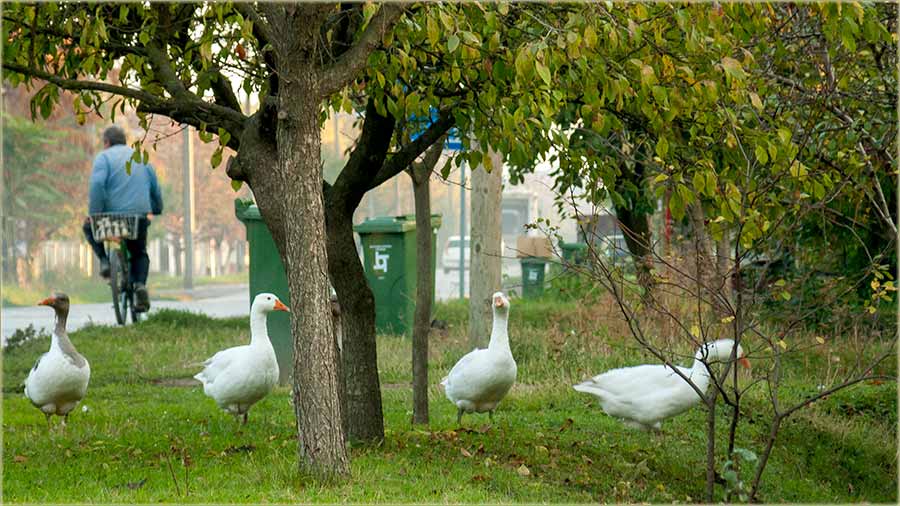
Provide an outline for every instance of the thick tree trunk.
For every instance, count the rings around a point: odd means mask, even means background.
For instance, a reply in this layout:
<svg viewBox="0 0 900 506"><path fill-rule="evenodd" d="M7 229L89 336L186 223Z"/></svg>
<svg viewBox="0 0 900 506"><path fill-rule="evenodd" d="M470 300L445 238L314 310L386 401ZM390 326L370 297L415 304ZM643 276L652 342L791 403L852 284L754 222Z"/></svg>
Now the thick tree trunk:
<svg viewBox="0 0 900 506"><path fill-rule="evenodd" d="M287 73L295 78L284 85L278 98L277 161L270 171L255 169L250 181L263 216L279 249L285 267L292 306L291 324L293 340L293 395L299 440L298 451L301 468L315 476L329 477L345 475L349 472L349 458L341 424L340 377L339 357L333 329L325 238L325 226L320 155L320 132L318 126L319 102L311 75L298 71Z"/></svg>
<svg viewBox="0 0 900 506"><path fill-rule="evenodd" d="M616 214L623 232L624 237L630 253L635 264L638 283L647 290L652 289L653 283L651 273L653 267L652 234L650 227L648 214L638 212L631 208L621 207L616 207Z"/></svg>
<svg viewBox="0 0 900 506"><path fill-rule="evenodd" d="M502 261L501 255L502 215L501 205L502 185L502 157L491 151L492 170L489 174L483 167L472 170L471 215L470 235L471 241L471 257L469 315L469 347L486 347L490 334L492 322L491 295L501 289Z"/></svg>
<svg viewBox="0 0 900 506"><path fill-rule="evenodd" d="M415 202L417 266L416 307L414 317L412 350L413 390L413 423L422 424L429 424L428 397L428 343L431 326L434 286L432 261L434 244L431 222L430 181L431 172L439 158L443 142L439 142L430 148L423 163L414 163L407 171L412 181Z"/></svg>
<svg viewBox="0 0 900 506"><path fill-rule="evenodd" d="M358 256L352 228L352 209L348 211L344 202L336 199L327 203L327 237L329 272L341 307L342 337L342 362L344 373L344 402L348 440L360 442L377 442L384 438L384 430L380 386L377 365L377 351L375 327L375 303Z"/></svg>
<svg viewBox="0 0 900 506"><path fill-rule="evenodd" d="M626 243L635 265L638 283L645 289L645 296L652 296L653 282L651 273L654 263L652 245L652 232L650 228L649 217L650 213L642 209L641 203L644 199L642 192L645 187L644 177L645 173L643 162L639 161L635 163L634 170L624 170L621 176L616 182L616 191L623 195L628 195L625 206L615 206L615 212L620 224ZM629 189L630 185L638 189L637 193Z"/></svg>

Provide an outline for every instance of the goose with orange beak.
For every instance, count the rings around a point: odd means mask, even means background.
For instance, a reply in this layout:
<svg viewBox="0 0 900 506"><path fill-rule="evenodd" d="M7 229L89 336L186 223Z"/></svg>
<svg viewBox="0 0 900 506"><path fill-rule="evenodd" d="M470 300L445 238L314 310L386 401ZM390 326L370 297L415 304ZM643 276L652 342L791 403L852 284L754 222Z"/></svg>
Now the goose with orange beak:
<svg viewBox="0 0 900 506"><path fill-rule="evenodd" d="M733 353L738 364L746 368L751 367L740 344L735 351L735 342L729 338L703 344L697 351L692 368L678 367L682 375L677 375L671 367L663 364L644 365L614 369L573 386L576 391L593 395L599 400L601 407L608 415L621 419L630 427L646 430L651 429L659 430L663 420L677 415L700 403L701 399L697 392L684 378L688 378L700 392L706 392L710 382L709 370L707 366L719 362L731 362Z"/></svg>
<svg viewBox="0 0 900 506"><path fill-rule="evenodd" d="M75 348L67 335L66 324L69 311L69 297L63 293L58 293L37 303L55 309L56 323L51 339L50 349L39 358L29 373L25 381L25 395L46 417L49 429L52 415L63 416L62 428L65 427L68 415L85 396L90 378L90 367L88 362Z"/></svg>
<svg viewBox="0 0 900 506"><path fill-rule="evenodd" d="M290 311L274 294L262 293L255 297L250 312L251 339L249 344L226 349L215 354L204 363L204 370L193 377L202 383L205 394L215 400L220 408L242 419L242 425L247 423L249 409L257 402L269 394L279 379L279 369L275 353L267 332L267 314L272 311Z"/></svg>
<svg viewBox="0 0 900 506"><path fill-rule="evenodd" d="M515 382L517 374L517 366L510 349L508 331L509 301L502 292L497 292L492 296L493 316L493 326L488 349L476 349L461 358L442 381L447 398L457 407L457 423L461 424L462 414L476 412L481 413L488 412L491 419L495 408L508 392Z"/></svg>

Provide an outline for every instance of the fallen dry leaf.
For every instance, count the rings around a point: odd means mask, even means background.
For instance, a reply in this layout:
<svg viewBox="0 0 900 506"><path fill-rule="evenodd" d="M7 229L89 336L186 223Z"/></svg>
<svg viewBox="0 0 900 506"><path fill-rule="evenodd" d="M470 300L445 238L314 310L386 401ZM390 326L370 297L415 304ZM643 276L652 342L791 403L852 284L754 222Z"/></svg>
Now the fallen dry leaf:
<svg viewBox="0 0 900 506"><path fill-rule="evenodd" d="M530 476L531 472L528 467L524 464L522 464L516 470L519 475L525 477Z"/></svg>
<svg viewBox="0 0 900 506"><path fill-rule="evenodd" d="M563 432L569 428L574 424L574 420L571 418L567 418L562 425L559 430L559 432Z"/></svg>
<svg viewBox="0 0 900 506"><path fill-rule="evenodd" d="M467 458L471 458L473 455L465 448L460 447L460 452L463 456Z"/></svg>
<svg viewBox="0 0 900 506"><path fill-rule="evenodd" d="M19 463L23 463L27 462L28 458L26 456L20 455L16 455L14 458L14 462Z"/></svg>

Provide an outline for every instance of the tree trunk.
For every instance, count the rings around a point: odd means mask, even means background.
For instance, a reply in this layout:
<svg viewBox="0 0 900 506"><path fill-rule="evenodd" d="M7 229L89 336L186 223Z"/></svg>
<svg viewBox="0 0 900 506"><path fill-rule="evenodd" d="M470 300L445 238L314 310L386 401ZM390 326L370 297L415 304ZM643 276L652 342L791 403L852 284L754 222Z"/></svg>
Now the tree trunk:
<svg viewBox="0 0 900 506"><path fill-rule="evenodd" d="M638 212L631 208L620 206L615 209L626 243L635 265L638 283L646 290L651 290L653 283L651 272L653 267L652 234L650 229L649 218L647 214Z"/></svg>
<svg viewBox="0 0 900 506"><path fill-rule="evenodd" d="M434 286L432 275L433 235L431 223L430 188L430 172L425 174L412 175L414 195L416 222L417 275L416 298L412 344L413 400L413 423L422 424L429 424L428 399L428 342L431 325L432 301Z"/></svg>
<svg viewBox="0 0 900 506"><path fill-rule="evenodd" d="M729 274L729 266L731 263L731 255L733 251L727 229L722 234L721 239L716 242L716 270L717 282L715 286L719 289L724 300L731 300L733 292L733 273Z"/></svg>
<svg viewBox="0 0 900 506"><path fill-rule="evenodd" d="M489 174L483 167L472 170L471 212L470 239L471 243L469 317L469 344L471 348L486 346L489 339L492 322L491 295L501 289L502 263L501 252L502 218L501 202L502 198L502 157L493 152L489 152L493 167Z"/></svg>
<svg viewBox="0 0 900 506"><path fill-rule="evenodd" d="M342 362L344 374L344 398L343 403L346 415L347 438L352 441L365 442L377 442L384 438L384 428L379 377L377 367L377 351L375 325L375 302L358 255L352 229L352 210L346 211L346 205L340 198L328 202L326 219L329 272L341 307L342 337Z"/></svg>
<svg viewBox="0 0 900 506"><path fill-rule="evenodd" d="M706 283L707 278L703 273L708 273L715 268L715 264L713 260L713 247L705 226L705 215L702 207L702 203L696 202L689 206L689 215L693 232L698 263L701 272L697 272L697 277Z"/></svg>
<svg viewBox="0 0 900 506"><path fill-rule="evenodd" d="M293 341L293 397L299 438L298 451L301 469L319 477L334 477L349 474L349 458L341 424L342 416L339 357L334 335L328 275L320 150L320 131L318 127L319 103L313 76L298 69L287 69L286 75L294 76L292 80L285 80L278 97L277 148L276 165L269 170L254 169L250 182L262 214L278 247L285 267L292 305L291 322Z"/></svg>
<svg viewBox="0 0 900 506"><path fill-rule="evenodd" d="M624 236L626 243L635 265L637 281L645 289L645 297L652 295L653 281L651 273L654 263L652 245L652 234L649 221L650 213L645 210L642 204L645 199L643 192L646 186L644 179L644 163L640 160L635 163L633 170L623 170L621 177L616 180L616 191L621 195L626 196L626 206L615 206L615 212ZM631 185L638 190L630 189ZM641 148L642 155L644 150Z"/></svg>
<svg viewBox="0 0 900 506"><path fill-rule="evenodd" d="M431 173L439 158L443 145L443 141L439 141L432 146L421 163L414 163L406 170L412 181L415 202L417 266L416 306L414 316L412 345L413 395L413 424L429 424L428 397L428 343L431 324L434 288L433 269L433 254L434 242L431 221L430 186Z"/></svg>

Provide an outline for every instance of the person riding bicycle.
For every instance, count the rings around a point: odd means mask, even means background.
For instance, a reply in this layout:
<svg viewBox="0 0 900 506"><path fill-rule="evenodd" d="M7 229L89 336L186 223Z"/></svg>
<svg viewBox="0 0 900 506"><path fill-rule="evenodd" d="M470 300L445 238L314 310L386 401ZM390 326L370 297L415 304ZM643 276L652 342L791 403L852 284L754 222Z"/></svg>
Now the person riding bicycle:
<svg viewBox="0 0 900 506"><path fill-rule="evenodd" d="M129 174L125 166L133 154L133 149L127 146L125 132L121 127L113 125L103 131L104 149L95 158L90 179L88 216L100 213L115 213L131 215L140 215L137 239L125 241L131 257L130 281L135 285L135 311L146 312L150 305L146 284L149 271L149 257L147 253L147 234L150 223L149 214L161 215L163 207L162 196L155 172L150 165L132 161ZM106 278L110 277L110 263L103 245L94 239L89 216L83 227L85 237L100 261L100 274Z"/></svg>

